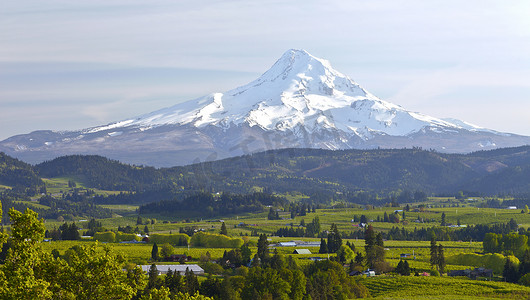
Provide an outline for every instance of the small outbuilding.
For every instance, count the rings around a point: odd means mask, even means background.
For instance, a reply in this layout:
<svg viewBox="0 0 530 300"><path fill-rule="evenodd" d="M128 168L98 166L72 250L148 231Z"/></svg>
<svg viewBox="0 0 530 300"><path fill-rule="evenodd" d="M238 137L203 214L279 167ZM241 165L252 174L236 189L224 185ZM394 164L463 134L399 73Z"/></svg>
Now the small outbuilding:
<svg viewBox="0 0 530 300"><path fill-rule="evenodd" d="M312 254L309 249L295 249L293 252L293 254Z"/></svg>
<svg viewBox="0 0 530 300"><path fill-rule="evenodd" d="M296 242L292 241L288 242L281 242L277 244L277 246L284 247L295 247L297 246Z"/></svg>

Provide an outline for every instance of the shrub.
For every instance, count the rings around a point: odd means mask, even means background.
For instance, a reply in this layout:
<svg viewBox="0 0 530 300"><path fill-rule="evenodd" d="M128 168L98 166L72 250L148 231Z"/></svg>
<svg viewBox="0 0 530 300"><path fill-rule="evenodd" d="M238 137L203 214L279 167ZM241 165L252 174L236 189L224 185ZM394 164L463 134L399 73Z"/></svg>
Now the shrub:
<svg viewBox="0 0 530 300"><path fill-rule="evenodd" d="M501 274L503 271L506 257L497 253L492 254L490 253L483 255L471 253L462 253L460 254L454 255L447 258L446 260L448 264L469 266L476 267L482 267L492 269L494 273ZM511 258L516 265L520 264L516 257Z"/></svg>
<svg viewBox="0 0 530 300"><path fill-rule="evenodd" d="M202 264L201 263L201 267L205 270L203 271L210 274L214 274L218 275L223 274L224 270L223 267L218 264L214 263L207 262Z"/></svg>
<svg viewBox="0 0 530 300"><path fill-rule="evenodd" d="M180 234L151 234L149 237L149 242L152 243L163 244L167 243L178 246L185 246L189 243L190 239L188 235L183 233L178 233Z"/></svg>
<svg viewBox="0 0 530 300"><path fill-rule="evenodd" d="M197 247L220 248L240 248L243 244L243 240L240 238L231 238L223 235L217 234L211 234L200 232L193 235L190 240L191 244Z"/></svg>
<svg viewBox="0 0 530 300"><path fill-rule="evenodd" d="M118 231L115 236L115 240L116 242L129 241L140 241L141 238L135 234L131 233L125 233Z"/></svg>
<svg viewBox="0 0 530 300"><path fill-rule="evenodd" d="M102 242L106 242L110 243L115 242L116 238L116 234L115 233L111 231L106 231L108 232L97 232L95 233L93 239Z"/></svg>

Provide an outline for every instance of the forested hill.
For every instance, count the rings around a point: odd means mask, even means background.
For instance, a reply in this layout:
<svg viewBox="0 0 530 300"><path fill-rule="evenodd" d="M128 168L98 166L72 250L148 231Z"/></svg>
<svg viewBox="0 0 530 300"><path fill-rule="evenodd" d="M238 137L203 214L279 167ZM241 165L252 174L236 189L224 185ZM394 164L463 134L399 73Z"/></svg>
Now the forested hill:
<svg viewBox="0 0 530 300"><path fill-rule="evenodd" d="M335 151L315 149L288 149L271 151L184 167L173 168L181 173L192 172L196 177L217 188L220 181L240 181L252 186L268 187L274 190L286 191L295 187L302 191L317 188L330 189L334 184L337 191L365 190L378 192L404 189L424 191L430 193L451 193L461 190L474 191L488 194L505 193L521 193L530 191L530 186L520 183L527 182L527 171L530 166L530 147L515 148L478 152L466 155L445 154L417 149L375 150L345 150ZM492 185L493 180L501 184Z"/></svg>
<svg viewBox="0 0 530 300"><path fill-rule="evenodd" d="M53 160L44 162L35 166L35 170L43 177L53 177L74 176L80 178L88 187L109 190L141 191L145 189L149 189L160 188L165 181L163 172L152 167L134 166L125 164L99 156L93 155L84 156L80 155L74 155L60 157Z"/></svg>
<svg viewBox="0 0 530 300"><path fill-rule="evenodd" d="M0 185L12 187L21 192L32 194L38 192L40 188L44 186L43 182L35 172L32 166L9 156L2 152L0 152Z"/></svg>
<svg viewBox="0 0 530 300"><path fill-rule="evenodd" d="M116 190L145 191L165 189L178 193L182 191L228 191L236 193L246 193L258 190L282 193L292 191L298 191L308 195L328 194L333 195L356 192L360 190L378 193L400 190L422 191L428 193L454 193L461 190L490 194L505 193L509 194L530 193L530 185L528 181L530 171L530 146L477 152L465 155L446 154L418 149L341 150L337 151L314 149L288 149L269 151L233 158L181 167L161 169L127 165L98 156L66 156L37 165L35 168L42 177L81 176L88 187Z"/></svg>

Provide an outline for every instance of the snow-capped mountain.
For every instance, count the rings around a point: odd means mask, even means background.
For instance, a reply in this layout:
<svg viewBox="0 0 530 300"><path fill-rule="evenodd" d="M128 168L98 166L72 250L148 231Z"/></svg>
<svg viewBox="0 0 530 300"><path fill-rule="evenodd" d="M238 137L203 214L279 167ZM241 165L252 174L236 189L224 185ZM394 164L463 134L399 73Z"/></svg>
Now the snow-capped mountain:
<svg viewBox="0 0 530 300"><path fill-rule="evenodd" d="M126 162L159 166L168 166L237 155L263 150L290 147L303 147L333 149L395 147L399 148L417 146L449 152L464 152L501 147L530 144L530 138L488 130L456 119L440 119L409 111L397 105L384 101L369 93L348 77L333 69L328 61L317 58L303 50L289 50L266 72L255 81L224 93L216 93L137 117L106 125L77 131L54 132L50 131L39 131L10 138L0 143L0 150L31 162L36 162L66 154L100 154Z"/></svg>

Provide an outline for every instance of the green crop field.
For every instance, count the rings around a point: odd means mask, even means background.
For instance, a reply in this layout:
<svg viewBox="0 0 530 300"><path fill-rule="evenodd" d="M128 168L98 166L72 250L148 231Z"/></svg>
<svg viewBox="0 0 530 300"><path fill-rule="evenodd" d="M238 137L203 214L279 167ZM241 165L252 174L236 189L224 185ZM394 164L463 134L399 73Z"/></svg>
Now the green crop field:
<svg viewBox="0 0 530 300"><path fill-rule="evenodd" d="M28 207L32 207L42 209L49 209L50 207L43 205L40 204L36 202L32 201L17 201L16 199L15 203L21 203L27 205Z"/></svg>
<svg viewBox="0 0 530 300"><path fill-rule="evenodd" d="M47 178L43 178L44 184L45 182L47 192L53 194L57 194L68 191L70 188L67 183L71 180L75 182L77 188L86 188L84 182L84 178L81 176L73 176L71 177L63 177ZM111 191L96 189L91 189L97 194L105 195L116 194L120 194L120 191Z"/></svg>
<svg viewBox="0 0 530 300"><path fill-rule="evenodd" d="M372 278L364 278L360 280L370 291L372 297L379 299L482 299L487 298L528 299L530 296L530 288L524 286L502 282L484 281L471 280L466 278L417 276L379 276Z"/></svg>
<svg viewBox="0 0 530 300"><path fill-rule="evenodd" d="M279 212L280 220L267 220L268 208L259 213L249 213L208 218L200 218L183 215L166 216L154 215L141 215L142 223L137 225L137 213L139 206L133 205L100 205L114 212L113 218L98 219L107 230L115 230L119 227L131 226L143 232L146 226L150 233L177 233L182 229L189 227L211 233L219 233L223 221L230 237L241 237L251 242L252 256L257 252L256 244L258 237L249 235L254 231L268 234L269 243L273 244L283 241L307 241L320 242L320 237L282 237L272 236L279 228L299 225L303 219L307 225L316 217L320 218L321 230L328 230L334 222L338 227L339 231L348 233L361 230L353 220L365 215L376 231L388 231L393 227L404 228L411 231L422 228L440 227L442 212L447 223L470 225L506 223L513 219L524 228L530 226L530 214L522 214L520 210L496 209L475 207L473 201L462 201L451 198L431 198L420 211L412 211L419 206L415 203L410 212L405 212L406 222L399 223L377 222L378 216L382 221L385 211L388 215L404 208L389 207L331 208L323 209L290 219L290 212ZM470 280L466 278L409 276L405 277L388 275L381 275L374 278L358 278L370 291L373 298L380 299L488 299L492 298L525 299L530 298L530 288L520 285L499 282L501 274L496 271L493 281L484 281ZM412 272L430 272L430 241L408 241L384 240L385 259L392 267L396 267L400 260L400 254L406 253L412 255L407 260ZM460 254L473 254L480 257L483 250L482 242L468 241L436 241L443 246L446 263L445 272L475 268L471 261L467 265L465 260L459 260L459 264L451 264L456 260L447 259ZM153 244L108 243L107 245L114 251L122 254L130 264L150 264ZM221 258L224 252L233 249L192 247L174 247L174 254L185 254L193 257L195 263L207 253L215 260ZM335 254L318 254L319 247L306 247L313 254L293 255L294 247L272 247L270 253L277 252L286 256L293 256L301 267L311 263L310 257L330 257ZM83 240L81 241L57 241L42 243L43 249L49 252L56 248L62 255L71 247L95 242ZM364 239L343 239L343 244L348 242L354 245L356 250L365 256ZM68 178L54 178L47 182L59 190L67 187ZM59 227L63 223L48 219L45 224L48 229ZM87 229L88 222L76 220L76 224L83 230ZM290 201L297 201L304 195L290 194ZM29 202L26 204L38 207L37 203ZM414 222L419 219L424 222Z"/></svg>

